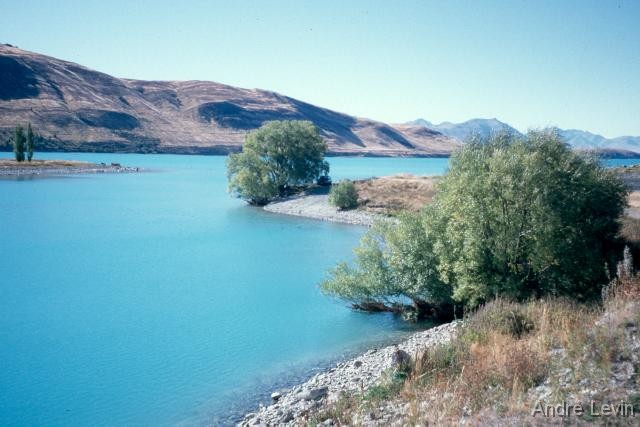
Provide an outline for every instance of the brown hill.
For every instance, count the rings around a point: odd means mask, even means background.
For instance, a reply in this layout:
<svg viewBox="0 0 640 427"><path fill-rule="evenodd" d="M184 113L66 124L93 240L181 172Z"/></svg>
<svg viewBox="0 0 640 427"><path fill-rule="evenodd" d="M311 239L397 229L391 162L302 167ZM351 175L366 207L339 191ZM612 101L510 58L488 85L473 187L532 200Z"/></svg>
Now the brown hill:
<svg viewBox="0 0 640 427"><path fill-rule="evenodd" d="M247 132L258 127L265 121L280 119L305 119L316 124L327 141L332 154L396 156L410 155L427 156L444 156L459 146L458 142L435 131L419 126L392 126L376 121L354 117L322 108L273 92L254 89L244 89L207 81L145 81L116 78L70 62L0 44L0 131L4 134L0 141L0 149L9 149L6 136L17 123L31 122L44 136L41 150L62 151L207 153L214 154L239 150Z"/></svg>

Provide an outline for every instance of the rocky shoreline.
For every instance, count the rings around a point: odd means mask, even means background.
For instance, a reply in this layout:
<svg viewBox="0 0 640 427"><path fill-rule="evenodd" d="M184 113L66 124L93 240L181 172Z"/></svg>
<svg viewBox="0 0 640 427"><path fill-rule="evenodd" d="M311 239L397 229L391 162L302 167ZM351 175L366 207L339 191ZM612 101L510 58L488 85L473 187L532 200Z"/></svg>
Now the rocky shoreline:
<svg viewBox="0 0 640 427"><path fill-rule="evenodd" d="M93 163L74 161L43 160L28 162L22 162L18 163L12 160L1 159L0 162L0 177L52 176L72 175L79 174L114 173L125 173L140 172L141 168L135 167L122 166L118 163L112 163L108 164L104 163Z"/></svg>
<svg viewBox="0 0 640 427"><path fill-rule="evenodd" d="M272 395L273 403L268 406L260 406L257 411L247 414L237 426L267 426L282 425L286 426L304 424L309 415L322 410L326 405L336 401L345 392L362 392L379 382L385 372L408 357L414 357L429 347L448 342L454 335L460 325L460 321L456 321L413 334L406 340L399 344L376 349L371 349L357 357L341 363L324 372L317 374L307 381L286 391L275 391ZM397 414L390 410L385 415L390 423Z"/></svg>
<svg viewBox="0 0 640 427"><path fill-rule="evenodd" d="M300 195L294 196L287 199L273 202L263 207L264 210L269 212L302 217L333 222L370 227L376 219L384 217L382 215L366 212L358 209L342 211L329 204L327 191L318 190L306 192Z"/></svg>

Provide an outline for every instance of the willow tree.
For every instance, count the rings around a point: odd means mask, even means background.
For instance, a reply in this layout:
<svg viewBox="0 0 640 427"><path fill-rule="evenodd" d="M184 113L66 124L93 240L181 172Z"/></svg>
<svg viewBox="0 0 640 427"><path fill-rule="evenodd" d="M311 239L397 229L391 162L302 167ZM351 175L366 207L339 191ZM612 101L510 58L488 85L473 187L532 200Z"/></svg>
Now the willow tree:
<svg viewBox="0 0 640 427"><path fill-rule="evenodd" d="M343 261L330 271L329 278L320 285L325 293L337 296L351 303L353 308L368 311L387 311L403 314L406 318L414 320L426 317L447 318L453 314L452 308L451 287L442 280L438 268L438 260L434 248L435 237L432 232L438 228L433 224L433 211L427 208L422 214L404 213L398 216L395 221L378 221L363 237L358 247L354 250L356 257L354 266Z"/></svg>
<svg viewBox="0 0 640 427"><path fill-rule="evenodd" d="M242 152L230 155L227 162L227 171L230 191L252 204L265 204L275 197L288 195L296 187L309 184L329 171L329 164L323 159L328 147L316 127L310 121L271 121L247 135Z"/></svg>
<svg viewBox="0 0 640 427"><path fill-rule="evenodd" d="M388 305L404 298L416 302L445 303L449 296L455 301L471 307L498 296L520 299L549 295L563 295L582 300L599 297L602 285L608 281L605 265L615 266L615 247L620 218L626 203L626 189L616 173L603 167L596 158L572 151L553 130L529 132L525 137L502 132L487 139L477 138L469 142L451 158L449 169L438 185L434 200L420 221L401 219L397 225L389 224L384 232L373 231L365 237L356 252L356 266L342 264L332 271L322 288L328 293L352 301L356 307L366 309L371 301Z"/></svg>
<svg viewBox="0 0 640 427"><path fill-rule="evenodd" d="M449 172L440 183L435 206L447 222L436 244L443 275L454 287L454 296L473 305L500 294L519 299L550 294L585 299L599 296L601 285L607 281L604 265L609 260L626 202L626 190L618 175L602 166L596 157L572 151L554 130L529 132L524 138L505 133L497 135L490 140L475 139L452 158Z"/></svg>

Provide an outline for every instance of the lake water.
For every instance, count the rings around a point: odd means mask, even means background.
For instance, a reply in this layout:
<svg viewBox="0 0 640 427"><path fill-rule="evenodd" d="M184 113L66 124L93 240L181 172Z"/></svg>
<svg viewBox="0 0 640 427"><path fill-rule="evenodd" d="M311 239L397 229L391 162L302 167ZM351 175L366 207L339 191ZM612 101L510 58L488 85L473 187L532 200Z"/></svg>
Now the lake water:
<svg viewBox="0 0 640 427"><path fill-rule="evenodd" d="M0 425L193 425L230 423L237 414L267 400L271 389L288 385L312 375L312 367L320 368L368 345L401 338L412 328L391 316L357 313L321 294L317 286L329 267L350 256L364 228L275 215L250 207L226 194L224 157L193 156L41 153L39 158L60 158L121 163L155 170L147 173L90 175L41 179L0 180ZM446 169L447 159L330 158L333 180L400 173L439 174Z"/></svg>

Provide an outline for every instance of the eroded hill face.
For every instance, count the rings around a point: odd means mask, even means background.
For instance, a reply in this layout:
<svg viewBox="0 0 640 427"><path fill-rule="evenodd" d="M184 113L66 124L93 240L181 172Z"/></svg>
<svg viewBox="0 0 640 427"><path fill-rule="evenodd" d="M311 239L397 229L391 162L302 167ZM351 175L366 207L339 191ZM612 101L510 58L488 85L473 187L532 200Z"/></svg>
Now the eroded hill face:
<svg viewBox="0 0 640 427"><path fill-rule="evenodd" d="M6 136L17 123L31 122L46 138L40 150L199 153L225 153L239 150L247 132L260 127L265 121L290 119L309 120L316 124L329 144L330 152L335 154L402 155L446 155L459 146L458 142L440 133L417 126L393 126L332 111L272 92L252 89L243 89L207 81L147 81L120 79L68 62L0 44L0 129ZM0 143L7 149L6 138L0 138Z"/></svg>

